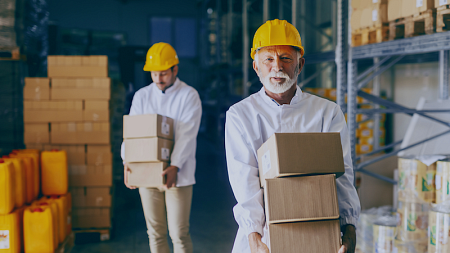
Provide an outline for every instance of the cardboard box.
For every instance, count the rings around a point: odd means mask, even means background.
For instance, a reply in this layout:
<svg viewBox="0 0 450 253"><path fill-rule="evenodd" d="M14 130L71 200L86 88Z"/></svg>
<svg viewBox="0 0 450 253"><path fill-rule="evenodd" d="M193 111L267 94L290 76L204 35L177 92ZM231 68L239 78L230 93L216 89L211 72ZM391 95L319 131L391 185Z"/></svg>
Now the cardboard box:
<svg viewBox="0 0 450 253"><path fill-rule="evenodd" d="M111 198L111 187L74 187L69 189L72 196L72 203L73 207L111 207L112 203Z"/></svg>
<svg viewBox="0 0 450 253"><path fill-rule="evenodd" d="M72 165L86 165L86 149L85 145L58 145L52 144L48 145L44 145L43 150L51 151L52 149L65 150L67 154L68 162L69 166Z"/></svg>
<svg viewBox="0 0 450 253"><path fill-rule="evenodd" d="M101 208L73 208L72 213L72 228L107 228L111 227L111 212L109 207L103 207Z"/></svg>
<svg viewBox="0 0 450 253"><path fill-rule="evenodd" d="M370 7L365 8L362 10L361 19L361 28L368 28L376 26L388 22L388 8L387 3L381 3L377 4L374 4Z"/></svg>
<svg viewBox="0 0 450 253"><path fill-rule="evenodd" d="M109 145L88 145L87 148L87 164L90 165L112 165L112 159L111 146Z"/></svg>
<svg viewBox="0 0 450 253"><path fill-rule="evenodd" d="M173 141L161 138L154 137L152 138L128 139L124 139L125 147L125 160L127 163L140 162L167 162L170 160L170 156L172 152L173 146Z"/></svg>
<svg viewBox="0 0 450 253"><path fill-rule="evenodd" d="M72 110L83 110L83 101L81 100L57 101L50 100L52 101L24 101L24 110L65 110L63 111Z"/></svg>
<svg viewBox="0 0 450 253"><path fill-rule="evenodd" d="M54 144L110 144L110 126L109 122L98 123L92 122L76 123L51 123L51 143Z"/></svg>
<svg viewBox="0 0 450 253"><path fill-rule="evenodd" d="M108 62L108 57L104 55L79 56L75 56L55 55L50 55L52 56L48 56L48 66L107 66Z"/></svg>
<svg viewBox="0 0 450 253"><path fill-rule="evenodd" d="M403 17L409 17L414 15L415 14L419 14L428 10L434 9L435 5L435 0L402 0L402 13Z"/></svg>
<svg viewBox="0 0 450 253"><path fill-rule="evenodd" d="M434 6L437 8L441 6L444 6L450 4L450 0L435 0L434 2Z"/></svg>
<svg viewBox="0 0 450 253"><path fill-rule="evenodd" d="M63 122L83 122L83 111L79 110L66 110L68 111L62 110L24 110L24 123L28 123Z"/></svg>
<svg viewBox="0 0 450 253"><path fill-rule="evenodd" d="M307 253L330 252L338 252L340 247L340 225L339 220L329 220L325 221L314 221L290 223L270 224L269 227L269 246L270 252L279 253L295 253L302 252Z"/></svg>
<svg viewBox="0 0 450 253"><path fill-rule="evenodd" d="M335 174L338 178L345 172L341 142L339 133L275 133L257 150L261 184L264 188L266 178L273 178L300 175Z"/></svg>
<svg viewBox="0 0 450 253"><path fill-rule="evenodd" d="M128 184L132 186L139 187L158 187L165 184L165 178L161 174L168 166L168 164L163 162L157 162L153 163L132 163L126 164L130 170L128 174Z"/></svg>
<svg viewBox="0 0 450 253"><path fill-rule="evenodd" d="M403 0L390 0L388 3L388 21L394 21L403 17L402 14L402 12Z"/></svg>
<svg viewBox="0 0 450 253"><path fill-rule="evenodd" d="M48 56L48 77L108 77L108 63L107 56Z"/></svg>
<svg viewBox="0 0 450 253"><path fill-rule="evenodd" d="M51 81L51 87L54 88L93 88L110 89L111 87L111 79L107 77L97 77L93 78L52 78Z"/></svg>
<svg viewBox="0 0 450 253"><path fill-rule="evenodd" d="M54 100L74 100L78 99L87 100L109 100L110 98L110 89L102 88L52 88L50 92L51 92L51 98Z"/></svg>
<svg viewBox="0 0 450 253"><path fill-rule="evenodd" d="M328 175L282 178L266 179L266 186L264 190L266 220L269 224L278 223L317 220L339 219L339 210L335 176L333 173Z"/></svg>
<svg viewBox="0 0 450 253"><path fill-rule="evenodd" d="M159 137L168 139L173 140L173 125L174 121L171 118L155 114L146 114L144 115L135 115L131 116L127 115L124 115L124 119L123 128L124 130L123 135L124 139L133 138L138 138Z"/></svg>
<svg viewBox="0 0 450 253"><path fill-rule="evenodd" d="M49 124L24 124L24 142L28 144L46 144L50 143L50 137Z"/></svg>
<svg viewBox="0 0 450 253"><path fill-rule="evenodd" d="M85 105L84 116L83 114L84 121L109 121L110 119L109 102L108 100L87 100L85 101Z"/></svg>
<svg viewBox="0 0 450 253"><path fill-rule="evenodd" d="M50 88L49 79L47 78L27 78L29 77L25 78L25 86L23 90L24 101L25 100L49 100L50 98Z"/></svg>
<svg viewBox="0 0 450 253"><path fill-rule="evenodd" d="M77 166L73 165L69 165L69 187L94 186L112 186L112 166L110 165L94 166L96 165L81 165Z"/></svg>
<svg viewBox="0 0 450 253"><path fill-rule="evenodd" d="M439 161L437 162L436 171L436 203L439 204L444 203L442 202L450 201L450 161L446 160L448 161Z"/></svg>

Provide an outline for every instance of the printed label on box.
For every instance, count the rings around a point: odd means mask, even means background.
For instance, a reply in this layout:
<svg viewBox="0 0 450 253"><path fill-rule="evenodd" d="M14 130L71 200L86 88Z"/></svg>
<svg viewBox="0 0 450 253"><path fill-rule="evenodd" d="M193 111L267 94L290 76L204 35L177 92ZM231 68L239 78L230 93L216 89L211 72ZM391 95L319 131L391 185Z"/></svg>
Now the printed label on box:
<svg viewBox="0 0 450 253"><path fill-rule="evenodd" d="M76 123L68 123L67 126L67 130L70 132L75 132L76 130Z"/></svg>
<svg viewBox="0 0 450 253"><path fill-rule="evenodd" d="M270 150L269 150L268 151L267 150L263 156L262 157L263 175L267 173L271 168L271 167Z"/></svg>
<svg viewBox="0 0 450 253"><path fill-rule="evenodd" d="M166 123L163 120L162 124L161 129L162 134L167 135L169 135L170 131L170 125Z"/></svg>
<svg viewBox="0 0 450 253"><path fill-rule="evenodd" d="M439 0L439 4L440 6L448 4L448 1L450 0Z"/></svg>
<svg viewBox="0 0 450 253"><path fill-rule="evenodd" d="M161 148L161 158L164 160L169 160L170 154L170 150L166 148Z"/></svg>
<svg viewBox="0 0 450 253"><path fill-rule="evenodd" d="M373 3L378 3L378 0L373 0Z"/></svg>
<svg viewBox="0 0 450 253"><path fill-rule="evenodd" d="M9 249L10 247L10 241L9 230L0 230L0 249Z"/></svg>
<svg viewBox="0 0 450 253"><path fill-rule="evenodd" d="M418 8L423 6L423 0L416 0L416 7Z"/></svg>
<svg viewBox="0 0 450 253"><path fill-rule="evenodd" d="M376 9L372 11L372 21L374 21L374 22L378 20L378 9L377 11Z"/></svg>
<svg viewBox="0 0 450 253"><path fill-rule="evenodd" d="M436 190L440 190L442 187L442 177L440 175L436 175Z"/></svg>

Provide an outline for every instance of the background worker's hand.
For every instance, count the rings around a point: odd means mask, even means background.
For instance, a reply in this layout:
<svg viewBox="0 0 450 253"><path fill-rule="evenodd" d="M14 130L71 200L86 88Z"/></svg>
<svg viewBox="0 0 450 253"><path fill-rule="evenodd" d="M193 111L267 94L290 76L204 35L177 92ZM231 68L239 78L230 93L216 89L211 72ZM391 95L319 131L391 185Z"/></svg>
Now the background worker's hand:
<svg viewBox="0 0 450 253"><path fill-rule="evenodd" d="M132 171L128 168L127 164L124 164L124 183L127 188L132 189L136 189L136 187L130 186L128 183L128 176L129 172L130 172Z"/></svg>
<svg viewBox="0 0 450 253"><path fill-rule="evenodd" d="M169 189L176 186L177 179L178 167L174 166L169 166L163 171L162 176L166 176L166 183L164 186L165 189Z"/></svg>
<svg viewBox="0 0 450 253"><path fill-rule="evenodd" d="M252 233L248 236L251 252L252 253L269 253L269 250L267 246L261 240L261 236L259 233L255 232L253 233Z"/></svg>
<svg viewBox="0 0 450 253"><path fill-rule="evenodd" d="M355 252L356 240L356 236L355 227L352 225L345 225L342 230L343 234L342 241L342 245L338 253L353 253Z"/></svg>

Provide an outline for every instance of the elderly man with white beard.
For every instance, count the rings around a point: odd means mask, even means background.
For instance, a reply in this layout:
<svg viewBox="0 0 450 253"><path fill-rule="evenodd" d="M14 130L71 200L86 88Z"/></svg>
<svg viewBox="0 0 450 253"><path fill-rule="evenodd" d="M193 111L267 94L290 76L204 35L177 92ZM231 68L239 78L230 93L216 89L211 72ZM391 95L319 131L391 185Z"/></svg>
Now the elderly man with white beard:
<svg viewBox="0 0 450 253"><path fill-rule="evenodd" d="M340 214L341 231L343 232L342 245L338 253L354 253L356 241L355 227L360 211L360 203L353 182L353 169L348 131L343 113L339 106L335 103L303 92L297 85L297 79L305 63L304 54L300 36L296 28L284 20L272 20L265 23L255 33L251 55L254 60L253 67L263 85L260 91L230 107L226 116L225 140L227 163L230 181L237 203L233 211L239 227L232 253L269 253L267 245L268 226L265 220L263 197L264 192L260 185L257 156L257 151L262 145L273 133L294 132L340 132L344 159L345 173L336 180ZM302 253L302 248L297 250Z"/></svg>

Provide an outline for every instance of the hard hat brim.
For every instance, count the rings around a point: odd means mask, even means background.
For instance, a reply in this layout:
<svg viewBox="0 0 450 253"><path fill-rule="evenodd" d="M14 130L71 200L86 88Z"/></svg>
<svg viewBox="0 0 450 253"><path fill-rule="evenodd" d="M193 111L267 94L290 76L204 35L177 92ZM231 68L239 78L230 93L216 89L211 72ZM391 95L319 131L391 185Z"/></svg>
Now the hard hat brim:
<svg viewBox="0 0 450 253"><path fill-rule="evenodd" d="M289 44L272 44L274 45L270 45L257 48L256 49L254 48L251 49L251 57L254 61L254 57L256 53L257 52L261 49L265 47L274 46L291 46L297 48L299 49L297 50L300 50L301 57L303 57L304 53L304 48L301 46Z"/></svg>
<svg viewBox="0 0 450 253"><path fill-rule="evenodd" d="M144 65L143 70L148 72L155 71L164 71L168 70L174 66L179 64L177 62L176 64L163 66L158 66Z"/></svg>

